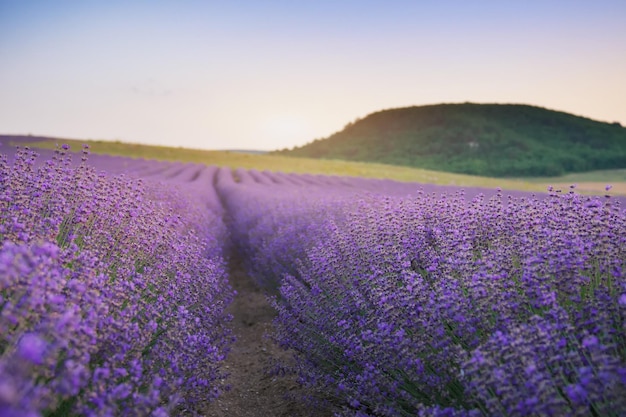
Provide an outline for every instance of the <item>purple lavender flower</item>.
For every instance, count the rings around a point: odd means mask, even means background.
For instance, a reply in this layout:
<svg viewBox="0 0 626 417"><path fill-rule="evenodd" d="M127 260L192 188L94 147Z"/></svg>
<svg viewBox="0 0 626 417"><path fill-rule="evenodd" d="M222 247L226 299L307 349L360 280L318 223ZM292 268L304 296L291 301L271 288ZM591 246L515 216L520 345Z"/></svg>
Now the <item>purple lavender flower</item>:
<svg viewBox="0 0 626 417"><path fill-rule="evenodd" d="M192 201L176 213L168 200L177 191L161 195L138 180L96 174L84 158L75 166L65 146L55 152L52 160L36 168L34 153L19 149L10 167L6 158L0 161L2 203L0 209L0 346L5 346L0 355L0 409L24 415L54 412L59 407L71 408L73 413L88 415L134 415L166 414L177 406L194 411L219 395L223 374L219 366L232 340L227 327L229 317L224 310L233 296L226 280L224 260L214 235L223 233L219 220L209 212L195 217ZM185 318L178 314L179 308L185 308ZM208 352L203 357L192 354L200 351Z"/></svg>
<svg viewBox="0 0 626 417"><path fill-rule="evenodd" d="M39 335L32 333L27 333L22 336L17 344L17 352L20 357L34 364L39 365L43 363L45 352L48 344Z"/></svg>
<svg viewBox="0 0 626 417"><path fill-rule="evenodd" d="M309 184L304 190L293 181L271 185L256 174L238 170L239 182L219 181L217 187L231 217L230 225L235 246L246 256L248 270L264 287L280 287L274 303L278 311L275 337L282 346L298 351L299 363L295 366L303 384L334 398L341 415L395 416L400 415L590 415L600 410L607 415L619 415L626 407L619 399L623 396L625 367L621 298L624 286L626 220L619 207L572 193L514 199L496 191L495 197L419 193L401 198L363 192L339 182L322 187ZM609 346L623 346L613 352ZM600 387L614 387L601 393Z"/></svg>

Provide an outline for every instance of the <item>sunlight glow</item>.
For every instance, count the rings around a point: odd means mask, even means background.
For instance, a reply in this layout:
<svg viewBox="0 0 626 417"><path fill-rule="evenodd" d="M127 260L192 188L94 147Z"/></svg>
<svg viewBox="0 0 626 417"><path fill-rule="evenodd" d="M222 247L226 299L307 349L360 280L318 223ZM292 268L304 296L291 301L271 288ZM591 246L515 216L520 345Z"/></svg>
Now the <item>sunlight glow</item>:
<svg viewBox="0 0 626 417"><path fill-rule="evenodd" d="M296 142L303 139L310 139L313 130L307 121L301 116L290 114L279 114L269 117L262 122L260 126L260 133L269 138L276 143L282 144L282 147L287 147Z"/></svg>

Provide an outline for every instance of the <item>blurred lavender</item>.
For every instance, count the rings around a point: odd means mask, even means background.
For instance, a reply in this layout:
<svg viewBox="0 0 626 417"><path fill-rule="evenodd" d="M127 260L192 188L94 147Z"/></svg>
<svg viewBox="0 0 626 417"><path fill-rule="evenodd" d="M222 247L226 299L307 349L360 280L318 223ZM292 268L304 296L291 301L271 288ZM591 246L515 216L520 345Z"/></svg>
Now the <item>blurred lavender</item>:
<svg viewBox="0 0 626 417"><path fill-rule="evenodd" d="M195 413L220 393L224 374L219 366L232 340L227 325L229 317L224 310L232 298L221 251L219 217L184 202L188 196L173 190L163 191L123 176L112 177L99 174L86 163L87 149L80 164L73 164L64 146L47 163L36 166L36 154L28 149L19 149L10 164L4 155L0 163L0 416L122 415L131 416L164 416L173 413Z"/></svg>
<svg viewBox="0 0 626 417"><path fill-rule="evenodd" d="M302 383L315 390L342 416L617 416L626 415L626 217L618 201L555 191L543 196L520 195L505 197L499 189L491 199L475 192L471 199L462 192L445 195L423 192L403 197L388 189L377 193L363 192L342 183L298 187L278 176L273 185L240 170L234 179L225 173L216 184L230 215L234 242L246 256L248 269L262 286L279 288L273 303L278 310L275 339L283 346L297 351L295 369Z"/></svg>

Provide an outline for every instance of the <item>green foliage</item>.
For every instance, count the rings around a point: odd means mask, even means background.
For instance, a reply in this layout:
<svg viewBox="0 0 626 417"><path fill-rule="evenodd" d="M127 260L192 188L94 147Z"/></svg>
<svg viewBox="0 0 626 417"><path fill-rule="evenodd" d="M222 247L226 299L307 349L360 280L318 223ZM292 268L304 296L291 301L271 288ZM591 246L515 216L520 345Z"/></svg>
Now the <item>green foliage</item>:
<svg viewBox="0 0 626 417"><path fill-rule="evenodd" d="M465 103L461 104L445 104L384 110L367 116L325 139L319 139L307 145L287 151L279 151L274 154L319 158L374 162L467 174L496 177L543 177L598 170L626 168L626 129L617 123L604 123L569 114L526 105L477 104Z"/></svg>

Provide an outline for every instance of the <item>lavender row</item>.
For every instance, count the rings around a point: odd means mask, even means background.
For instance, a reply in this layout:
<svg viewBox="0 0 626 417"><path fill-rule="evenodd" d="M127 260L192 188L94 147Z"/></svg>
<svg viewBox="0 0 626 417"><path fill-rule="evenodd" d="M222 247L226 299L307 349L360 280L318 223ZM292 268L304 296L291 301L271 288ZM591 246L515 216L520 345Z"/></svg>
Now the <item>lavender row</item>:
<svg viewBox="0 0 626 417"><path fill-rule="evenodd" d="M52 160L37 166L34 152L19 150L10 165L4 156L0 162L1 208L0 216L0 414L9 416L114 415L159 416L199 410L221 392L224 373L220 367L232 338L227 328L229 316L224 312L232 297L221 252L221 243L217 240L219 219L203 207L195 207L193 199L182 191L160 188L129 177L100 175L84 162L77 166L64 151L57 151Z"/></svg>
<svg viewBox="0 0 626 417"><path fill-rule="evenodd" d="M240 169L233 171L221 168L217 174L216 189L223 204L226 215L225 219L235 251L239 256L246 270L259 286L271 292L277 291L285 274L294 274L297 270L297 262L304 258L306 249L315 242L314 236L320 231L320 225L329 218L341 219L353 196L359 194L358 190L343 184L332 186L327 185L321 186L307 185L286 179L288 175L274 174L279 179L274 182L259 180L259 173Z"/></svg>
<svg viewBox="0 0 626 417"><path fill-rule="evenodd" d="M373 194L346 193L347 187L272 187L239 174L242 182L225 181L217 185L233 218L234 241L246 255L249 270L262 285L280 285L276 338L283 346L299 352L297 370L303 383L318 391L344 416L511 416L538 415L615 416L626 414L626 219L617 202L572 194L514 198L496 193L495 197L440 196L429 192L402 198Z"/></svg>

